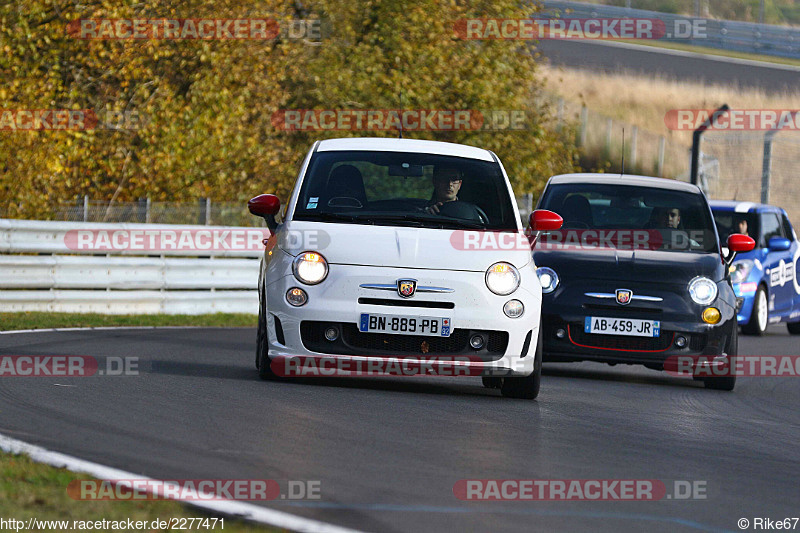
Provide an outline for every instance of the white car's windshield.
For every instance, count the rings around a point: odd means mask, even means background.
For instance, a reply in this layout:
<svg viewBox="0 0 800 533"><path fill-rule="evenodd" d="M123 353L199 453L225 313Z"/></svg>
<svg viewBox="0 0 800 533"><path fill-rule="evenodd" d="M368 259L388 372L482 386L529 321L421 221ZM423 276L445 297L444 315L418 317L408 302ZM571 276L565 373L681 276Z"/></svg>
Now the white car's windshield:
<svg viewBox="0 0 800 533"><path fill-rule="evenodd" d="M313 156L294 211L294 219L384 225L400 225L420 227L459 227L513 230L517 228L514 212L505 179L497 162L429 154L368 151L333 151L317 153Z"/></svg>

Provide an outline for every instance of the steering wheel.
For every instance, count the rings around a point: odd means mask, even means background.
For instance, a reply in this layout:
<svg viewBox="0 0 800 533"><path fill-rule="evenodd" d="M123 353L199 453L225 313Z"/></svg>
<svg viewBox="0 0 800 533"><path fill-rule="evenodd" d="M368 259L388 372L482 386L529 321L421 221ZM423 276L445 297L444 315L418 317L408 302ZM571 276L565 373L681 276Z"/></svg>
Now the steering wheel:
<svg viewBox="0 0 800 533"><path fill-rule="evenodd" d="M489 218L487 214L478 206L474 205L476 211L477 211L478 215L481 220L481 222L488 225L489 223Z"/></svg>
<svg viewBox="0 0 800 533"><path fill-rule="evenodd" d="M469 202L457 200L443 203L439 208L440 214L449 217L464 220L475 221L479 221L483 223L488 224L489 219L485 212L476 205Z"/></svg>

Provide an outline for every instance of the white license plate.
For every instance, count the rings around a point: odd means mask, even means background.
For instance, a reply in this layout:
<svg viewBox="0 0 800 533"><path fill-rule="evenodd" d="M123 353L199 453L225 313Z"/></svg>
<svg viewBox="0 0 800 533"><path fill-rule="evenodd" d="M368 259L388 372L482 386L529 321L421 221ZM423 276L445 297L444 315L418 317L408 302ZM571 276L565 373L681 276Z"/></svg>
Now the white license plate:
<svg viewBox="0 0 800 533"><path fill-rule="evenodd" d="M364 332L379 333L449 337L452 330L451 318L447 317L435 317L421 316L415 317L361 313L359 323L359 331Z"/></svg>
<svg viewBox="0 0 800 533"><path fill-rule="evenodd" d="M660 334L660 321L633 319L629 319L602 317L586 317L584 329L585 333L616 335L651 337L658 337Z"/></svg>

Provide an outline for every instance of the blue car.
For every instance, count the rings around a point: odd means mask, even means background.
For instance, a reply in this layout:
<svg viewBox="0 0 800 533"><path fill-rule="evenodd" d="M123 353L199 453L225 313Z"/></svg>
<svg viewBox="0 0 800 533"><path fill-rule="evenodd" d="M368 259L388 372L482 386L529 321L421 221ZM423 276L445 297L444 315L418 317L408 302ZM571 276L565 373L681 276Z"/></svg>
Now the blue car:
<svg viewBox="0 0 800 533"><path fill-rule="evenodd" d="M731 279L736 296L743 300L737 318L744 334L762 335L770 323L786 322L790 334L800 334L800 285L798 281L798 259L800 255L800 244L784 209L775 206L748 202L726 201L710 201L711 207L722 243L731 233L744 233L756 240L756 248L750 252L738 254L731 268Z"/></svg>

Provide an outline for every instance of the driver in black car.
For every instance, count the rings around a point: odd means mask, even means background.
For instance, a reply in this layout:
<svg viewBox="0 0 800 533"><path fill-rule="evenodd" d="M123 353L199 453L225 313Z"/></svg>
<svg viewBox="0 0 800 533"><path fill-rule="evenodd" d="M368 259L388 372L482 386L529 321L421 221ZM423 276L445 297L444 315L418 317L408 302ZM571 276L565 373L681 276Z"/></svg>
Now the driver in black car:
<svg viewBox="0 0 800 533"><path fill-rule="evenodd" d="M463 177L461 171L452 167L444 167L438 166L434 169L433 180L434 193L424 212L431 214L439 214L439 207L446 202L459 201L457 196L462 184Z"/></svg>

